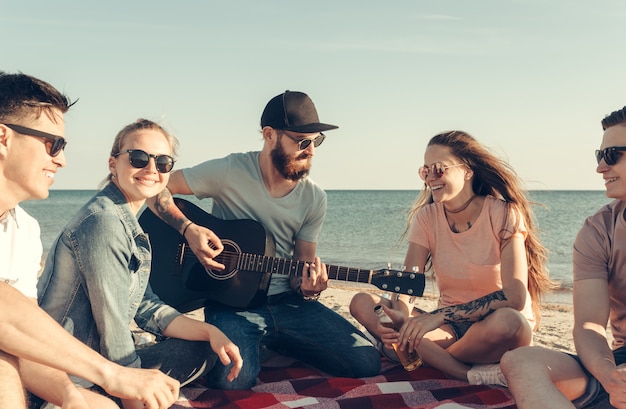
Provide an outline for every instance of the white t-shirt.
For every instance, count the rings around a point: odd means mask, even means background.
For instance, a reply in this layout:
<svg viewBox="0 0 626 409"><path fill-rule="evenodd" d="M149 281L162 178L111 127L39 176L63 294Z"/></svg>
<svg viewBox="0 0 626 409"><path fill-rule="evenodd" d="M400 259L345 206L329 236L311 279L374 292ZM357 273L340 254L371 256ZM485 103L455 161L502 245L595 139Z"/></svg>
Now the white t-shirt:
<svg viewBox="0 0 626 409"><path fill-rule="evenodd" d="M18 206L7 212L0 222L0 281L8 283L28 297L37 299L37 278L40 270L43 250L40 235L40 228L38 222L21 208Z"/></svg>

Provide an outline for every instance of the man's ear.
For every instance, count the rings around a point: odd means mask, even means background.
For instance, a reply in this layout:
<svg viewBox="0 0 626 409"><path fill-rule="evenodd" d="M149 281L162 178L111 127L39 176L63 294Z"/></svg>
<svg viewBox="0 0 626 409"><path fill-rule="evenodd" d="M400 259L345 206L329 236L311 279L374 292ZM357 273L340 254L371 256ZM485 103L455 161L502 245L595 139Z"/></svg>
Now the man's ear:
<svg viewBox="0 0 626 409"><path fill-rule="evenodd" d="M7 127L3 125L0 125L0 154L3 158L6 154L7 149L10 143L10 134Z"/></svg>
<svg viewBox="0 0 626 409"><path fill-rule="evenodd" d="M268 126L267 126L262 129L262 131L263 139L270 144L275 143L276 139L277 131L276 131L272 128Z"/></svg>

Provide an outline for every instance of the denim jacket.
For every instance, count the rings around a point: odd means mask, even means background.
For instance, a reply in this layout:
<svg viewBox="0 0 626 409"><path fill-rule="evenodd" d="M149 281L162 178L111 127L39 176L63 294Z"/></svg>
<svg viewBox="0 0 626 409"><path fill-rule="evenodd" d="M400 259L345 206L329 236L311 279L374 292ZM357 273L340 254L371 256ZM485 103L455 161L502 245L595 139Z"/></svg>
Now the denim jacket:
<svg viewBox="0 0 626 409"><path fill-rule="evenodd" d="M152 292L149 282L151 259L151 249L147 234L143 232L135 216L131 213L130 208L123 194L115 184L111 183L87 202L66 226L51 248L38 284L38 299L40 306L77 338L110 360L124 366L141 367L140 359L136 353L129 325L134 318L139 327L158 336L180 313L164 303Z"/></svg>

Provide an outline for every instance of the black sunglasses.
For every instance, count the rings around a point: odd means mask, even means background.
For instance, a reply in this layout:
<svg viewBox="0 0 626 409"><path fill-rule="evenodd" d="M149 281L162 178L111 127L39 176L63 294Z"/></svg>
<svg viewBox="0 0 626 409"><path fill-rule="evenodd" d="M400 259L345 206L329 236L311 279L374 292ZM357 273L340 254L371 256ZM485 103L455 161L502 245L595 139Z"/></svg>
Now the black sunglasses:
<svg viewBox="0 0 626 409"><path fill-rule="evenodd" d="M3 124L7 127L20 134L36 137L44 138L51 141L46 143L48 150L48 154L52 157L56 157L61 151L65 149L67 142L63 137L26 127L14 124Z"/></svg>
<svg viewBox="0 0 626 409"><path fill-rule="evenodd" d="M173 168L175 162L174 158L168 155L160 155L150 154L142 150L134 150L130 149L125 151L114 154L112 154L113 157L117 157L122 154L127 153L129 154L129 161L132 166L139 169L145 168L150 163L150 158L154 158L156 168L159 173L169 173Z"/></svg>
<svg viewBox="0 0 626 409"><path fill-rule="evenodd" d="M293 141L298 144L298 150L304 150L308 148L312 142L314 147L317 147L321 145L325 139L326 136L322 133L312 139L299 139L290 135L283 131L281 133L285 135Z"/></svg>
<svg viewBox="0 0 626 409"><path fill-rule="evenodd" d="M626 151L626 147L622 146L612 146L614 147L609 147L602 150L595 150L595 154L598 165L603 158L606 164L610 166L614 165L618 161L622 154L621 153L622 151Z"/></svg>

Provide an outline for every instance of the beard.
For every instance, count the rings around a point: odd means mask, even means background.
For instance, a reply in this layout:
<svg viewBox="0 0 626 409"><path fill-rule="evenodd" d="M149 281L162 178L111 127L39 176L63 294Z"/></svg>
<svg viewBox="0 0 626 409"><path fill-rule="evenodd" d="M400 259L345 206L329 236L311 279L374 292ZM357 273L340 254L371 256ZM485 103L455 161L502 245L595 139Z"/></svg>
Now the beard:
<svg viewBox="0 0 626 409"><path fill-rule="evenodd" d="M297 181L307 176L311 167L310 155L304 152L297 156L293 155L293 156L286 154L281 144L277 143L275 148L270 153L273 165L277 170L286 180ZM306 165L299 165L297 162L302 159L308 159Z"/></svg>

